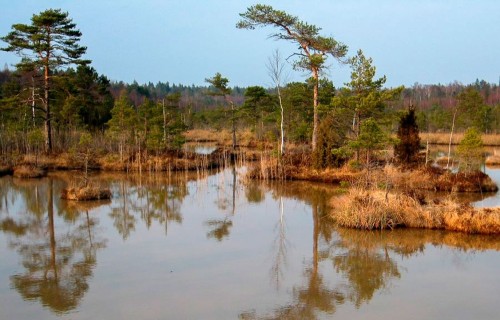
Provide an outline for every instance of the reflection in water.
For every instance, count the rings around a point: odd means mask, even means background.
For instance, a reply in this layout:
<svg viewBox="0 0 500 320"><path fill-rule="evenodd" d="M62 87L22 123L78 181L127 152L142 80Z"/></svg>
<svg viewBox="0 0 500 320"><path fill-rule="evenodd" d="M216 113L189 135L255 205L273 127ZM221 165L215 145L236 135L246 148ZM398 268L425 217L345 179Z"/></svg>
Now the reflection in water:
<svg viewBox="0 0 500 320"><path fill-rule="evenodd" d="M214 238L219 241L221 241L226 237L228 237L230 233L230 229L232 226L232 221L227 218L223 220L209 220L205 222L205 225L212 229L207 233L207 237L210 238Z"/></svg>
<svg viewBox="0 0 500 320"><path fill-rule="evenodd" d="M0 179L0 240L7 239L8 245L7 253L19 257L20 265L12 267L0 260L0 270L9 270L1 276L9 279L10 288L0 290L0 294L8 296L5 290L13 291L12 295L45 307L58 315L73 311L72 318L79 319L89 316L83 310L107 319L120 319L124 315L112 310L123 310L132 318L154 319L161 318L193 318L216 319L234 318L237 314L242 319L323 319L341 315L346 309L365 310L378 303L377 296L389 296L409 278L407 262L451 249L459 260L466 251L468 259L484 250L500 251L500 242L497 236L476 236L438 231L412 230L373 232L340 229L327 222L328 202L335 192L330 185L300 182L272 183L249 181L239 182L239 170L231 168L208 177L200 173L141 176L102 174L93 178L108 185L114 194L111 202L78 203L59 200L59 192L69 180L59 175L37 180ZM120 235L104 241L102 232L108 227L109 232ZM125 255L116 253L114 241L127 250ZM0 319L5 305L0 300ZM97 264L97 253L103 262ZM175 232L168 231L175 224ZM17 304L20 309L27 304ZM142 241L130 241L135 237Z"/></svg>
<svg viewBox="0 0 500 320"><path fill-rule="evenodd" d="M283 195L304 200L312 205L313 223L313 247L312 259L304 269L304 284L293 287L289 303L276 308L270 313L259 315L254 311L240 312L239 319L317 319L335 313L338 306L350 302L357 309L371 301L377 292L389 293L393 282L398 280L403 276L396 260L424 253L426 247L430 244L438 246L445 245L462 251L491 250L500 250L500 243L496 236L471 236L466 234L424 230L398 230L390 232L371 232L347 229L340 229L323 220L328 209L325 205L332 194L331 189L318 186L312 187L305 183L292 183L285 186L280 184L270 185L273 194L281 200ZM328 261L339 278L336 283L325 283L324 278L320 271L319 265L326 266ZM281 257L280 247L277 245L277 257L272 269L279 269L279 263L287 258ZM251 190L258 190L255 184Z"/></svg>
<svg viewBox="0 0 500 320"><path fill-rule="evenodd" d="M155 220L159 225L164 225L166 235L168 232L168 227L171 222L181 224L183 219L180 210L183 200L188 194L187 182L195 177L178 174L177 175L164 177L152 175L145 179L140 175L138 180L133 176L127 176L127 179L119 179L116 183L112 183L114 188L113 193L117 199L116 204L109 215L113 219L115 227L125 241L135 229L138 215L149 230Z"/></svg>
<svg viewBox="0 0 500 320"><path fill-rule="evenodd" d="M348 281L348 285L344 291L344 296L358 308L364 303L368 303L373 297L376 291L387 288L392 279L399 279L401 276L396 263L391 257L389 253L388 247L384 246L373 248L351 243L349 240L341 237L341 239L335 246L336 254L330 257L336 272L342 274Z"/></svg>
<svg viewBox="0 0 500 320"><path fill-rule="evenodd" d="M275 284L278 291L280 288L280 282L284 274L283 269L286 265L287 261L287 250L288 242L286 238L286 221L284 211L284 207L283 198L281 195L279 198L279 219L275 227L275 232L277 229L277 234L274 241L273 248L275 253L273 259L273 263L271 269L271 278ZM258 192L263 194L262 189ZM247 197L248 199L248 192Z"/></svg>
<svg viewBox="0 0 500 320"><path fill-rule="evenodd" d="M165 234L168 234L168 226L170 222L174 222L180 224L182 223L182 215L180 211L182 202L188 193L186 183L173 185L171 184L157 186L157 187L146 186L141 188L138 194L140 197L133 208L141 213L141 217L146 224L146 225L149 230L154 220L165 227Z"/></svg>
<svg viewBox="0 0 500 320"><path fill-rule="evenodd" d="M25 195L34 193L41 195L40 187L36 184L15 184L26 203L27 212L17 222L12 218L2 219L2 230L15 235L11 240L10 246L16 250L20 255L25 272L10 276L12 287L16 289L25 300L39 300L41 304L48 307L56 313L64 313L75 309L88 288L87 279L92 276L92 270L96 264L96 251L105 247L105 241L97 238L94 234L94 230L97 223L96 219L90 217L88 213L67 215L64 211L55 208L54 182L52 178L48 178L44 183L46 188L46 218L41 215L41 196L31 197ZM56 226L54 209L66 219L66 227L58 231Z"/></svg>
<svg viewBox="0 0 500 320"><path fill-rule="evenodd" d="M113 224L114 226L125 241L129 237L130 233L135 230L136 217L130 212L131 203L130 202L129 188L126 185L126 181L120 181L119 184L119 206L112 207L112 211L109 215L113 220Z"/></svg>
<svg viewBox="0 0 500 320"><path fill-rule="evenodd" d="M227 179L224 177L227 170L223 170L220 174L220 179L218 180L217 193L217 205L220 210L224 212L225 216L224 219L217 218L205 221L204 225L208 226L210 230L207 234L207 238L213 238L220 242L225 238L228 238L230 234L230 230L233 225L232 218L236 213L236 201L238 184L236 167L233 165L230 170L231 174L230 183L227 187ZM230 188L230 196L227 191L228 186ZM226 212L230 209L229 213Z"/></svg>

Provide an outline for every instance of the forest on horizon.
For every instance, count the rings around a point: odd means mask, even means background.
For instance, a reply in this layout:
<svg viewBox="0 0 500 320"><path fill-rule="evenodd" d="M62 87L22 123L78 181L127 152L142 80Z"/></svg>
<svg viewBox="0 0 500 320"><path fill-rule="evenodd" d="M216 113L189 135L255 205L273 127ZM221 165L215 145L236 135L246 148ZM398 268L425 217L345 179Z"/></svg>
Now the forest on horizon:
<svg viewBox="0 0 500 320"><path fill-rule="evenodd" d="M30 59L23 57L14 70L6 66L0 72L0 154L5 157L11 154L21 154L39 150L64 152L78 145L82 133L88 133L109 152L116 151L126 143L158 154L167 150L178 150L185 141L183 133L191 129L226 129L235 132L250 131L257 141L278 141L281 132L289 143L308 144L313 135L313 151L316 143L315 134L319 135L325 154L360 136L363 122L371 119L388 134L396 133L398 120L410 108L415 109L420 132L462 132L473 126L481 133L498 134L500 129L500 84L493 84L479 79L469 85L453 82L446 84L416 84L411 87L385 88L386 76L377 78L375 63L360 50L347 60L352 72L351 82L335 87L332 79L320 77L328 51L321 52L323 46L333 46L330 51L342 57L347 53L347 46L317 35L319 29L309 25L308 35L312 34L316 41L327 41L317 48L303 48L310 56L305 55L294 65L313 72L313 76L302 82L286 82L281 79L276 86L269 88L259 86L239 87L230 85L230 80L219 74L206 76L207 86L188 85L165 82L139 84L110 80L91 66L91 61L81 59L87 48L77 45L81 35L66 13L52 9L33 16L33 25L37 23L36 18L48 18L61 25L61 39L68 38L52 48L43 26L36 26L35 32L48 40L43 48L37 48L37 42L28 45L31 35L18 25L13 26L14 31L1 39L11 45L1 50L18 52L24 50L33 52ZM249 9L237 28L250 28L254 18L252 10L273 9L258 5ZM36 51L51 48L61 56L51 61L48 54L45 59L38 59ZM301 26L299 19L280 11L269 12L289 18L291 27ZM276 63L280 68L284 62L276 55Z"/></svg>

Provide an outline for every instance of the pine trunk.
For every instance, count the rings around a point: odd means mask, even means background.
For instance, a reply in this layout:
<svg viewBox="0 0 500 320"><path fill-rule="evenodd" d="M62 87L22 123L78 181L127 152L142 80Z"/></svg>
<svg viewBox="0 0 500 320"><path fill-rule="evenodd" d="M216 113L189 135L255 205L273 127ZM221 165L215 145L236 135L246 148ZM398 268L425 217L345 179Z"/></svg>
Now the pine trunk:
<svg viewBox="0 0 500 320"><path fill-rule="evenodd" d="M312 75L314 80L313 93L313 124L312 145L312 150L315 151L317 146L318 129L319 125L318 105L319 87L319 76L318 71L317 69L313 69Z"/></svg>

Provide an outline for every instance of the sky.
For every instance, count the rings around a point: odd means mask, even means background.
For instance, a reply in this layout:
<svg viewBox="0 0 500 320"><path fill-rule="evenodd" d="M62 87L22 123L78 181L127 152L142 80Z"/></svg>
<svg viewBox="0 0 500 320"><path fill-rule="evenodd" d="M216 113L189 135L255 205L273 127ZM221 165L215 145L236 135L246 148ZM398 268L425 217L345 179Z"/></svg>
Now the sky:
<svg viewBox="0 0 500 320"><path fill-rule="evenodd" d="M331 36L349 47L348 55L353 57L360 48L367 57L371 57L377 69L377 77L387 76L387 87L402 85L449 83L456 81L467 84L479 79L494 83L500 82L500 0L278 0L272 1L220 0L1 0L0 36L5 36L15 23L29 24L32 15L49 8L66 10L82 33L81 44L87 46L86 59L90 59L96 71L114 81L146 83L160 81L188 85L206 85L205 79L214 76L217 71L229 80L229 86L273 86L266 67L268 60L277 49L285 58L296 52L298 46L286 41L267 38L275 29L268 27L251 30L242 30L235 27L243 11L257 3L267 4L284 11L320 28L322 36ZM326 75L338 88L350 80L350 66L340 64L330 58ZM13 53L0 51L0 67L17 63L21 59ZM289 67L289 81L304 81L309 75ZM7 45L0 41L0 47Z"/></svg>

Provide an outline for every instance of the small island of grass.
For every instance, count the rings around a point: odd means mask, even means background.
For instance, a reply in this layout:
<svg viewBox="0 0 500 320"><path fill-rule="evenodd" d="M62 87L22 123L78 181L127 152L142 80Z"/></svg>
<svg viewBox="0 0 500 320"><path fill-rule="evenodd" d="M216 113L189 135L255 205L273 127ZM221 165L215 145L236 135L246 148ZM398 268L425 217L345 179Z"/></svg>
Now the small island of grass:
<svg viewBox="0 0 500 320"><path fill-rule="evenodd" d="M391 192L384 192L380 190L366 190L352 187L346 194L331 199L330 204L332 208L330 218L343 227L370 230L392 229L404 227L415 228L440 229L470 233L495 234L500 233L500 207L492 208L475 208L469 204L459 203L450 196L440 200L430 200L421 194L417 193Z"/></svg>
<svg viewBox="0 0 500 320"><path fill-rule="evenodd" d="M66 200L81 201L106 200L111 198L111 191L106 188L102 188L94 186L84 186L82 187L72 187L63 189L62 193L61 198Z"/></svg>

